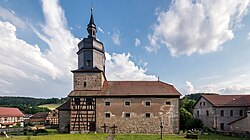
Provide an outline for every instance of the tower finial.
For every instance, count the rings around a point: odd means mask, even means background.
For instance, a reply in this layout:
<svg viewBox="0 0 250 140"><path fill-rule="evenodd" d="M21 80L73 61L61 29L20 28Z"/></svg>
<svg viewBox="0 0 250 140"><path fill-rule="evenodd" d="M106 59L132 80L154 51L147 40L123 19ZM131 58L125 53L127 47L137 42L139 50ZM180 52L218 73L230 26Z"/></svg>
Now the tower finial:
<svg viewBox="0 0 250 140"><path fill-rule="evenodd" d="M96 30L96 26L94 22L93 11L93 3L91 3L91 14L89 24L87 26L87 30L89 34L88 37L92 37L95 38L96 36L96 32L97 32Z"/></svg>
<svg viewBox="0 0 250 140"><path fill-rule="evenodd" d="M91 15L93 15L93 2L91 2Z"/></svg>

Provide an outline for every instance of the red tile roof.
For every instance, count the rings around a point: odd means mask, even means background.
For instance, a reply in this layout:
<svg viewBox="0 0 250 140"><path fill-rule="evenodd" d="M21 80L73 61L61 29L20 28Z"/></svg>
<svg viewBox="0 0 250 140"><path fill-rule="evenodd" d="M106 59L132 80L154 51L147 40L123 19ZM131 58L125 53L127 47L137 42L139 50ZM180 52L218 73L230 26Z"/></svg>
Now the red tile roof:
<svg viewBox="0 0 250 140"><path fill-rule="evenodd" d="M250 106L250 95L202 95L202 97L203 97L207 100L212 104L215 106Z"/></svg>
<svg viewBox="0 0 250 140"><path fill-rule="evenodd" d="M22 117L25 115L17 108L12 108L4 107L0 107L0 117Z"/></svg>
<svg viewBox="0 0 250 140"><path fill-rule="evenodd" d="M103 86L102 90L94 91L87 91L77 90L73 91L68 95L71 96L179 96L181 95L176 89L174 86L160 81L105 81Z"/></svg>

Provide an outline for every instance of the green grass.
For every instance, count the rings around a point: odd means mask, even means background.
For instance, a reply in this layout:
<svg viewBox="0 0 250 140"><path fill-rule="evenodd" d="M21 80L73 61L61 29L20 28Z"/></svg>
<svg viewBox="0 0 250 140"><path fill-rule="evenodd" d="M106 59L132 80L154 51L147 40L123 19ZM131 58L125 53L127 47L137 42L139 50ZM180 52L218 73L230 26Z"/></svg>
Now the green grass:
<svg viewBox="0 0 250 140"><path fill-rule="evenodd" d="M160 135L144 134L120 134L115 136L115 140L160 140ZM184 136L174 135L164 135L163 138L163 140L185 140Z"/></svg>
<svg viewBox="0 0 250 140"><path fill-rule="evenodd" d="M106 140L108 136L108 134L103 134L97 133L99 134L56 134L52 135L38 136L14 136L10 138L9 139L0 137L0 140Z"/></svg>
<svg viewBox="0 0 250 140"><path fill-rule="evenodd" d="M12 137L8 139L0 136L0 140L106 140L108 136L108 134L99 134L101 133L93 134L94 133L88 134L54 134L49 133L49 135L39 136L10 136ZM160 135L150 134L118 134L115 136L115 140L160 140ZM241 138L225 136L215 134L211 134L209 135L199 135L199 139L202 140L247 140L247 138ZM189 139L185 139L183 134L181 135L165 135L163 136L163 140L187 140Z"/></svg>
<svg viewBox="0 0 250 140"><path fill-rule="evenodd" d="M46 104L38 106L41 107L46 107L51 110L53 110L61 105L62 104Z"/></svg>

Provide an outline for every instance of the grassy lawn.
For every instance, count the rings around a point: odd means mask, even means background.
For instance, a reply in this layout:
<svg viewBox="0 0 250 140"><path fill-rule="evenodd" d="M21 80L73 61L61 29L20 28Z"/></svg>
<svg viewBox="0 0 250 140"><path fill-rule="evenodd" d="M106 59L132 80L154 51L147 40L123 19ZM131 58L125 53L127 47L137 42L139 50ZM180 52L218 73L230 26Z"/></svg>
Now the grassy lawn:
<svg viewBox="0 0 250 140"><path fill-rule="evenodd" d="M62 104L45 104L43 105L38 106L41 107L46 107L50 109L51 110L53 110L61 105Z"/></svg>
<svg viewBox="0 0 250 140"><path fill-rule="evenodd" d="M108 134L103 134L97 133L99 134L53 134L41 136L10 136L12 137L8 139L0 136L0 140L106 140L108 136ZM115 136L115 140L160 140L160 135L146 134L118 134ZM200 135L199 138L201 140L247 140L247 138L241 138L225 136L213 134L209 134L211 135ZM184 138L184 135L164 135L163 138L163 140L188 140Z"/></svg>
<svg viewBox="0 0 250 140"><path fill-rule="evenodd" d="M8 139L6 138L0 137L0 140L106 140L106 139L108 136L108 134L103 134L97 133L99 134L56 134L52 135L38 136L14 136Z"/></svg>

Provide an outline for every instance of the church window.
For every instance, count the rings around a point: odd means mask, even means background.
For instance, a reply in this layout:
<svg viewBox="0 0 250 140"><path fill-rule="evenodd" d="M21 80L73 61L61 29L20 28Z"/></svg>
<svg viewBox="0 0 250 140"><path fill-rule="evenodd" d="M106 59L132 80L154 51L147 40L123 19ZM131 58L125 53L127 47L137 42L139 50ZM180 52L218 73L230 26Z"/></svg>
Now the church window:
<svg viewBox="0 0 250 140"><path fill-rule="evenodd" d="M86 98L86 104L88 105L92 105L92 98Z"/></svg>
<svg viewBox="0 0 250 140"><path fill-rule="evenodd" d="M84 81L84 87L88 86L87 85L86 81L85 83Z"/></svg>
<svg viewBox="0 0 250 140"><path fill-rule="evenodd" d="M105 115L106 118L110 118L111 116L112 115L108 112L106 112Z"/></svg>
<svg viewBox="0 0 250 140"><path fill-rule="evenodd" d="M80 98L74 98L75 102L76 105L80 105Z"/></svg>
<svg viewBox="0 0 250 140"><path fill-rule="evenodd" d="M171 102L170 101L166 101L166 105L171 105Z"/></svg>
<svg viewBox="0 0 250 140"><path fill-rule="evenodd" d="M152 117L151 116L151 114L149 113L145 113L145 117L148 118Z"/></svg>
<svg viewBox="0 0 250 140"><path fill-rule="evenodd" d="M130 118L130 113L125 113L125 117L127 118Z"/></svg>
<svg viewBox="0 0 250 140"><path fill-rule="evenodd" d="M87 60L86 62L86 66L89 67L90 67L91 63L91 60Z"/></svg>
<svg viewBox="0 0 250 140"><path fill-rule="evenodd" d="M145 104L145 106L150 106L151 104L151 102L150 101L146 101Z"/></svg>
<svg viewBox="0 0 250 140"><path fill-rule="evenodd" d="M112 104L108 101L106 101L105 104L105 106L110 106Z"/></svg>
<svg viewBox="0 0 250 140"><path fill-rule="evenodd" d="M126 106L130 106L131 102L130 104L130 101L125 101L124 104Z"/></svg>

